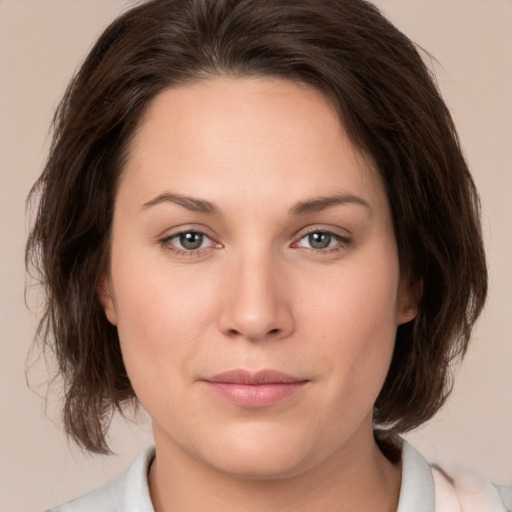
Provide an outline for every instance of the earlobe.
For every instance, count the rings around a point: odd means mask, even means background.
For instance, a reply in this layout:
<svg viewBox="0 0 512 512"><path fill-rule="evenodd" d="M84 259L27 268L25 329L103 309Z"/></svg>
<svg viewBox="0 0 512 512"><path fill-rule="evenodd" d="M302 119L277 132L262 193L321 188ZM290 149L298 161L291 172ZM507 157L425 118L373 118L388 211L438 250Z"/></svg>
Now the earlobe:
<svg viewBox="0 0 512 512"><path fill-rule="evenodd" d="M418 312L418 308L416 307L406 307L400 311L397 320L397 325L405 324L406 323L414 319L416 316Z"/></svg>
<svg viewBox="0 0 512 512"><path fill-rule="evenodd" d="M109 322L114 325L117 325L117 316L114 297L111 282L110 276L105 272L101 277L99 281L97 286L97 290L98 298L102 306L106 316Z"/></svg>
<svg viewBox="0 0 512 512"><path fill-rule="evenodd" d="M401 287L399 301L399 306L397 312L397 325L404 324L412 320L417 316L423 291L423 280L421 280L415 284L408 283L406 286Z"/></svg>

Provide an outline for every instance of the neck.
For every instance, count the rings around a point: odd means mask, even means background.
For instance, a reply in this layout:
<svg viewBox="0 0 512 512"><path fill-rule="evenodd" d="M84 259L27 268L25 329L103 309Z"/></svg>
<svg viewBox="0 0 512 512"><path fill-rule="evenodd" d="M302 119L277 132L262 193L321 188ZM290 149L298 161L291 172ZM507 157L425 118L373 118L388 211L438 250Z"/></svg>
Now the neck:
<svg viewBox="0 0 512 512"><path fill-rule="evenodd" d="M318 512L328 510L335 512L346 512L357 510L368 512L395 512L397 508L401 477L401 464L392 464L381 452L373 438L362 444L356 443L348 448L344 447L313 467L284 478L268 479L244 479L224 473L191 457L174 444L169 445L155 435L157 457L151 467L149 478L150 491L155 512L168 512L178 510L220 512L244 511L251 512L274 512L285 510L295 512Z"/></svg>

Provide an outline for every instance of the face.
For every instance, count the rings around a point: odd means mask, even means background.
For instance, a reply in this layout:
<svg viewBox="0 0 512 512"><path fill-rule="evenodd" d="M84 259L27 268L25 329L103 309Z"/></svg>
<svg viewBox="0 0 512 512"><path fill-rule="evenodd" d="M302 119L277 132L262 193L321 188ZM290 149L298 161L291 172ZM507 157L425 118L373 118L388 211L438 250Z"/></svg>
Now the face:
<svg viewBox="0 0 512 512"><path fill-rule="evenodd" d="M317 91L286 81L258 78L217 78L164 91L154 100L136 134L116 198L113 225L110 269L99 291L108 319L118 328L125 365L137 397L153 419L157 451L175 451L222 472L250 478L271 478L298 473L351 450L358 450L372 439L372 408L389 368L397 325L413 318L415 310L401 277L390 211L384 189L373 164L352 146L332 106Z"/></svg>

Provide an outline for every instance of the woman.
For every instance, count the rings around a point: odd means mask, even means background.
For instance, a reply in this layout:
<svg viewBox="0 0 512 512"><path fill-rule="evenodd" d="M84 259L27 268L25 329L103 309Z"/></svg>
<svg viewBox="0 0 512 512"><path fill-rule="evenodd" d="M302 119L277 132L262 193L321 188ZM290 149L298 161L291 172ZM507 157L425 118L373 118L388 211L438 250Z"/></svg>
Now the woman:
<svg viewBox="0 0 512 512"><path fill-rule="evenodd" d="M357 0L283 1L157 0L140 5L119 18L105 31L70 86L56 116L54 144L44 172L34 190L41 193L37 218L28 243L27 256L40 270L49 297L40 332L55 352L66 387L64 422L71 437L90 452L108 453L105 437L112 411L139 402L152 417L155 448L144 452L125 477L55 510L380 510L469 510L459 481L429 466L415 450L395 436L425 423L441 407L450 390L450 363L464 355L473 325L483 307L487 285L477 195L448 112L413 44L366 2ZM506 491L484 481L469 505L475 510L505 510Z"/></svg>

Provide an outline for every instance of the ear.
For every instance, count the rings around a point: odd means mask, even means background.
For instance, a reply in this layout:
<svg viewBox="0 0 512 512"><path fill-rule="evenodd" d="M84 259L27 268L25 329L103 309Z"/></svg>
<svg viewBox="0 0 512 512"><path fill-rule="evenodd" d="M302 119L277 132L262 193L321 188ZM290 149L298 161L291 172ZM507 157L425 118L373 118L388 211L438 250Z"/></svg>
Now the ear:
<svg viewBox="0 0 512 512"><path fill-rule="evenodd" d="M106 316L109 322L114 325L117 325L117 316L115 300L112 287L111 279L109 274L105 272L101 277L99 281L97 286L97 290L98 298L102 306Z"/></svg>
<svg viewBox="0 0 512 512"><path fill-rule="evenodd" d="M404 324L414 319L418 313L423 290L423 280L421 279L413 284L409 279L403 279L399 286L397 305L397 325Z"/></svg>

